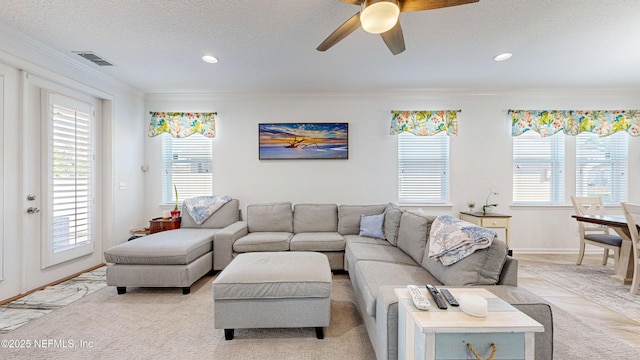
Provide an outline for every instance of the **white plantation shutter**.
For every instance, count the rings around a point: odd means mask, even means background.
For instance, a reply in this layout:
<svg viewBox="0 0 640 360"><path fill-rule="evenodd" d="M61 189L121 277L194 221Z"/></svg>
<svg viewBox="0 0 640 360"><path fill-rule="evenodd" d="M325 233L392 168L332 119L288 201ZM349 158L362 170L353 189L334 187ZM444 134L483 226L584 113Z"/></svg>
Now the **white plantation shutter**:
<svg viewBox="0 0 640 360"><path fill-rule="evenodd" d="M628 135L624 132L619 132L606 137L600 137L596 134L584 133L576 137L576 196L583 197L592 197L597 196L602 197L604 203L610 205L619 205L622 201L627 201L628 163Z"/></svg>
<svg viewBox="0 0 640 360"><path fill-rule="evenodd" d="M542 137L534 131L530 131L513 138L513 204L533 204L537 205L552 204L564 204L564 137L561 133L548 137Z"/></svg>
<svg viewBox="0 0 640 360"><path fill-rule="evenodd" d="M49 125L47 133L47 158L48 175L47 182L49 211L51 215L46 222L47 240L52 242L46 246L50 254L48 264L56 263L67 260L68 256L56 256L55 254L65 252L76 252L78 256L93 252L93 228L92 224L94 189L93 185L94 173L94 157L92 139L92 130L93 110L92 105L59 94L49 93ZM86 250L78 251L81 247Z"/></svg>
<svg viewBox="0 0 640 360"><path fill-rule="evenodd" d="M449 200L449 138L445 132L432 136L417 136L407 133L398 134L398 201L402 204L417 204L444 203Z"/></svg>
<svg viewBox="0 0 640 360"><path fill-rule="evenodd" d="M199 134L195 134L185 138L174 138L167 134L162 134L162 141L162 203L167 204L175 204L174 183L177 188L179 197L178 201L180 207L184 199L200 195L213 195L213 168L212 164L213 148L212 139Z"/></svg>

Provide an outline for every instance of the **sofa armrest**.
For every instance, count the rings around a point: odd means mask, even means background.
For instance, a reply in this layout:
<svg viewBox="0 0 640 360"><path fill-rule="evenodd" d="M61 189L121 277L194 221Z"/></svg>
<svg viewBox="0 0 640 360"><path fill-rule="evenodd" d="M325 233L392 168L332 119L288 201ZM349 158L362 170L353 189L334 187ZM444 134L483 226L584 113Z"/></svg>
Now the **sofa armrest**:
<svg viewBox="0 0 640 360"><path fill-rule="evenodd" d="M233 245L236 240L248 234L248 230L247 223L243 221L237 221L217 232L214 236L213 249L214 247L213 258L213 270L221 270L229 264L233 258Z"/></svg>
<svg viewBox="0 0 640 360"><path fill-rule="evenodd" d="M374 344L377 359L397 359L398 353L398 300L393 289L406 287L401 285L388 285L379 287L376 299L376 319L375 323L376 329L376 344Z"/></svg>
<svg viewBox="0 0 640 360"><path fill-rule="evenodd" d="M504 285L517 286L518 268L518 260L510 256L507 256L497 283L497 285Z"/></svg>

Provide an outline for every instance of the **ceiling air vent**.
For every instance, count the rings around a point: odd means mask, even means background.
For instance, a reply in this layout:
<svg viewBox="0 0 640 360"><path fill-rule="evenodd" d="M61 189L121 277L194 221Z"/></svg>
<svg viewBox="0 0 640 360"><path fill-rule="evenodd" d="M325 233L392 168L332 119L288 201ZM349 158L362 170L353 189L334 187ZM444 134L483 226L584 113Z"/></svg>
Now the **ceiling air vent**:
<svg viewBox="0 0 640 360"><path fill-rule="evenodd" d="M90 51L73 51L73 53L75 53L85 59L94 63L99 66L113 66L113 64L101 57Z"/></svg>

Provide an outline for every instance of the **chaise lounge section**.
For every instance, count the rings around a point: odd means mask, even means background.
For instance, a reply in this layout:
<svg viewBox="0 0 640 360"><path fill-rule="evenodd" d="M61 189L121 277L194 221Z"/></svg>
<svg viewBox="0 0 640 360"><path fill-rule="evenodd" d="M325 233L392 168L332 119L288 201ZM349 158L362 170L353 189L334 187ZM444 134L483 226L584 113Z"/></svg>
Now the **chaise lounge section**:
<svg viewBox="0 0 640 360"><path fill-rule="evenodd" d="M226 203L201 224L197 224L183 206L181 228L152 234L117 245L105 251L105 259L109 264L106 271L107 285L116 286L119 294L125 294L127 287L180 287L185 295L190 293L191 285L213 269L213 242L215 235L226 227L239 221L239 200L233 199Z"/></svg>

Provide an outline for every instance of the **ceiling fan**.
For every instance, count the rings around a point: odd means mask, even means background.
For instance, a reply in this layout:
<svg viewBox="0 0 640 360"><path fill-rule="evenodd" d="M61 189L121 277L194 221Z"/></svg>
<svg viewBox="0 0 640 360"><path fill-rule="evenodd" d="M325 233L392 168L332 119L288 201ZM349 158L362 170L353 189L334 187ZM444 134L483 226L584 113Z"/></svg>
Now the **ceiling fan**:
<svg viewBox="0 0 640 360"><path fill-rule="evenodd" d="M478 2L480 0L339 0L350 4L361 6L361 10L340 26L317 47L317 51L326 51L358 28L362 26L365 31L376 34L380 34L385 43L394 56L405 50L405 46L403 34L398 17L400 12L409 12L427 10L461 5Z"/></svg>

